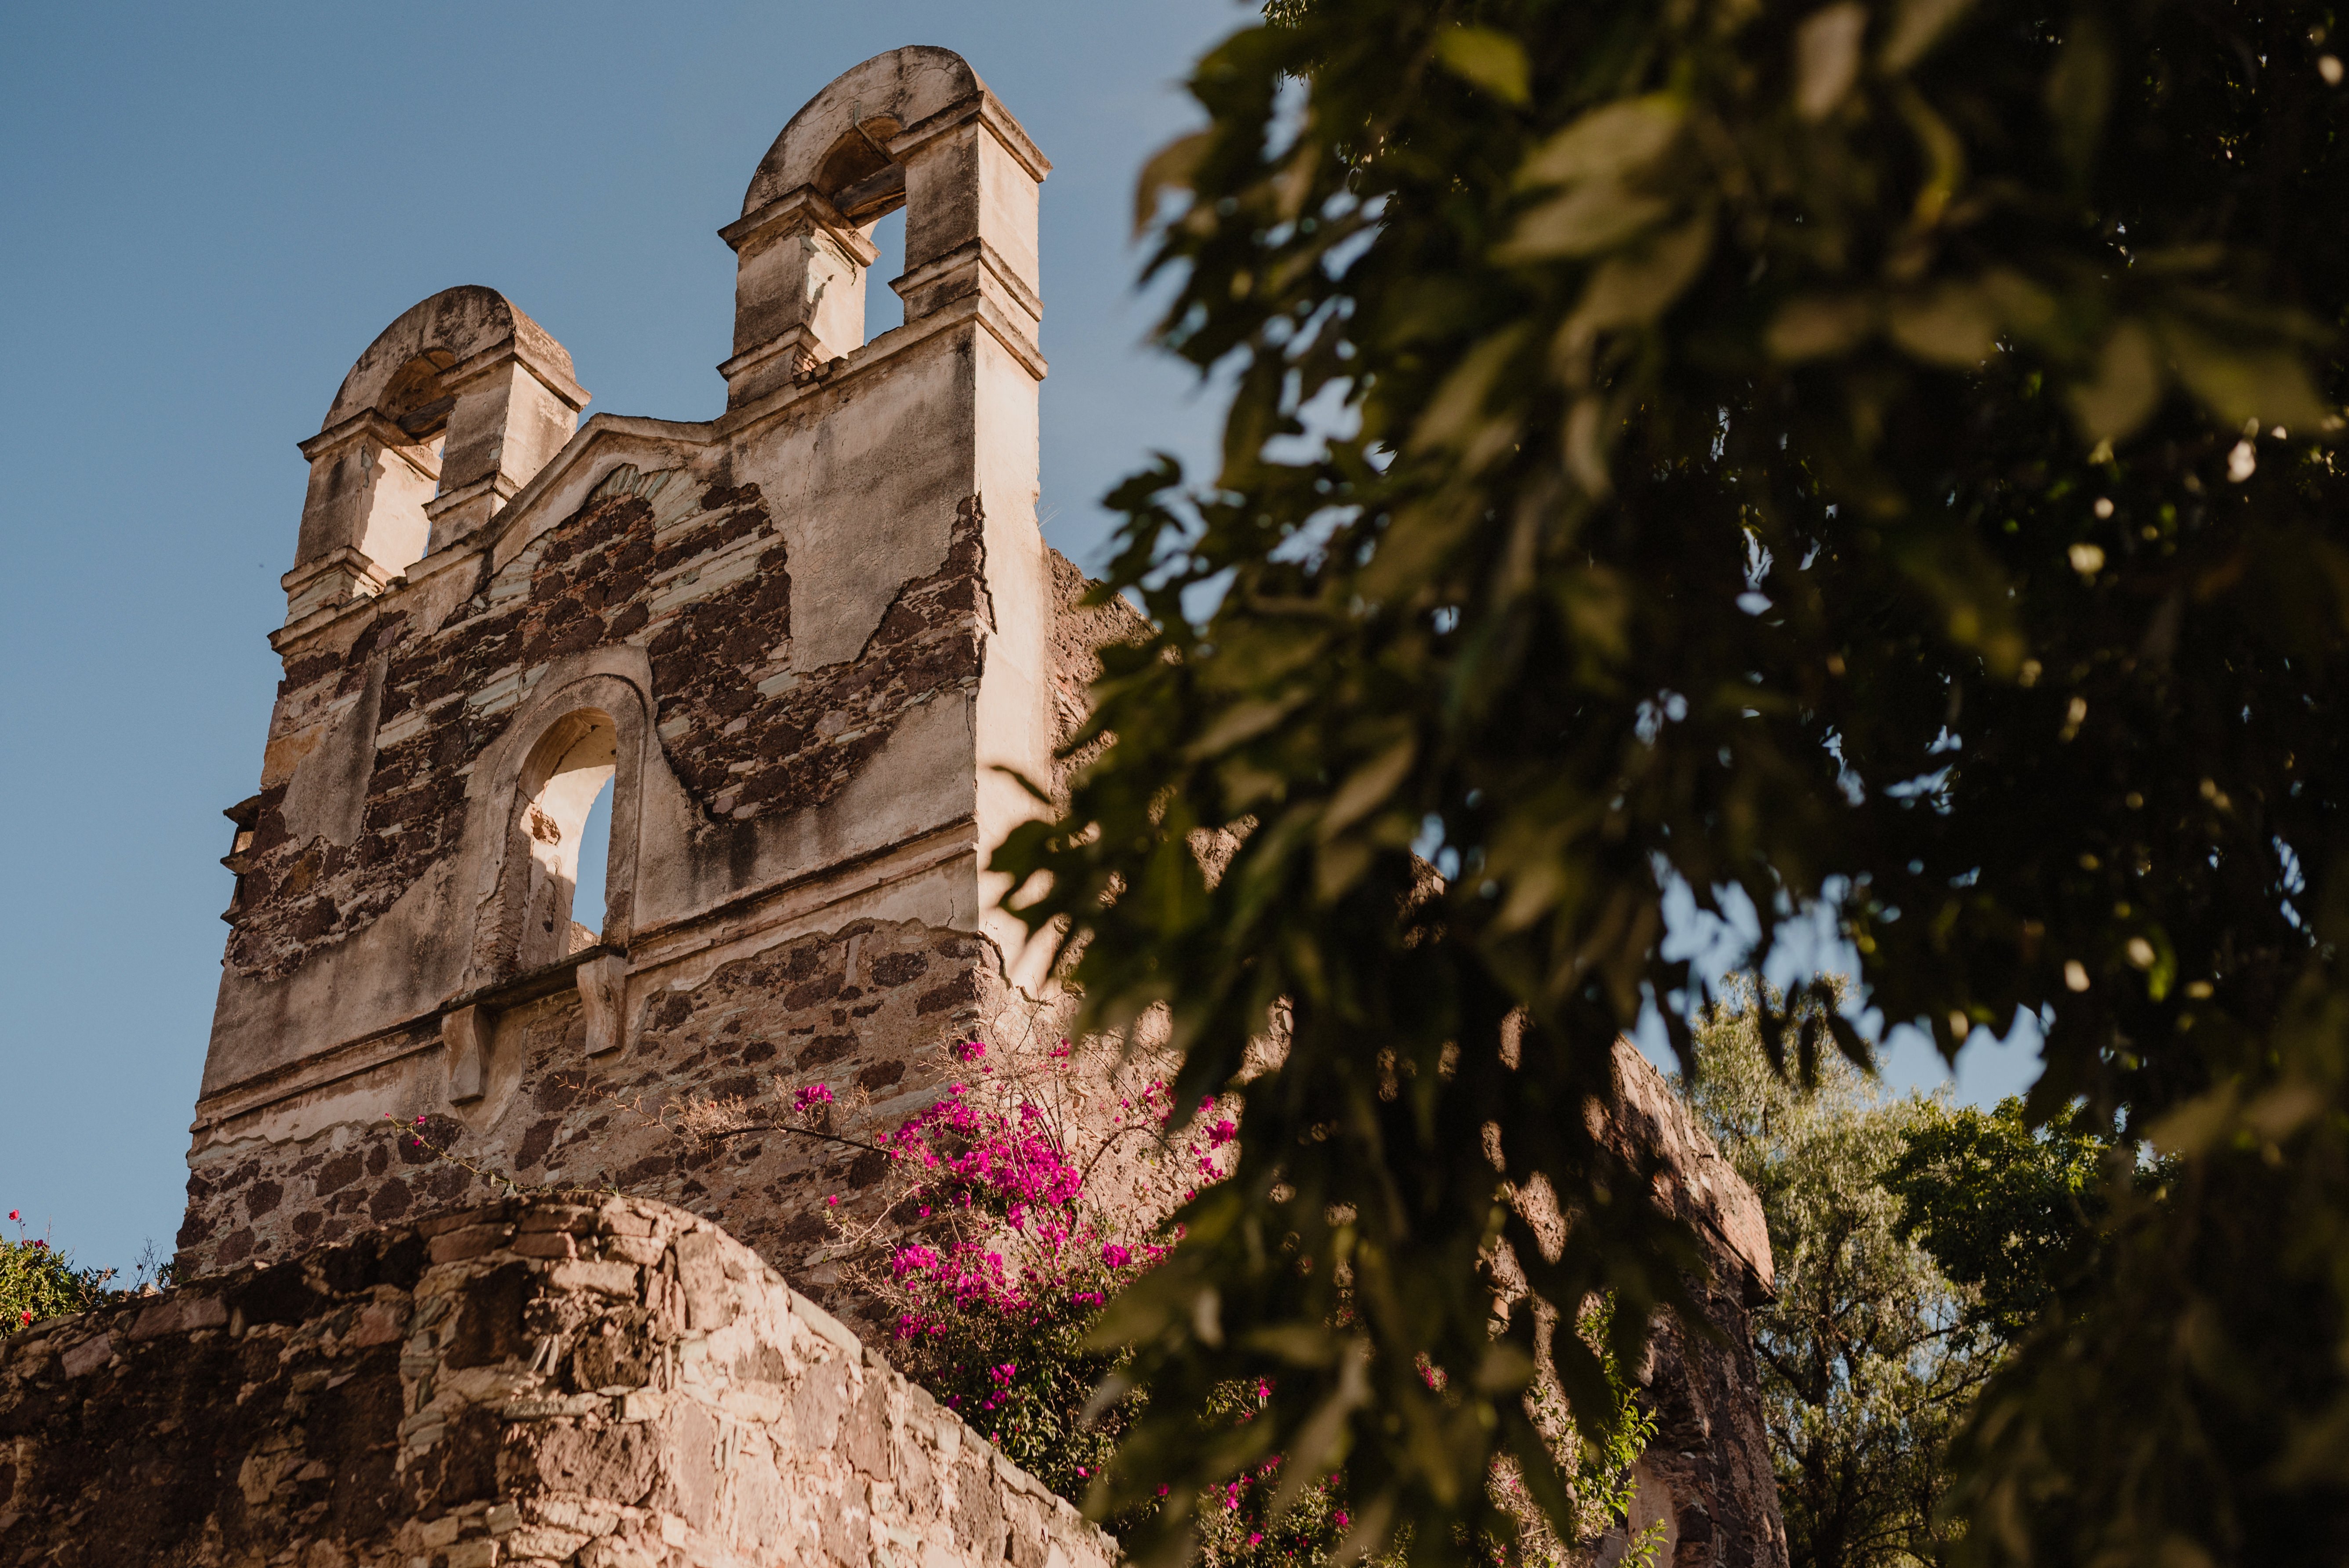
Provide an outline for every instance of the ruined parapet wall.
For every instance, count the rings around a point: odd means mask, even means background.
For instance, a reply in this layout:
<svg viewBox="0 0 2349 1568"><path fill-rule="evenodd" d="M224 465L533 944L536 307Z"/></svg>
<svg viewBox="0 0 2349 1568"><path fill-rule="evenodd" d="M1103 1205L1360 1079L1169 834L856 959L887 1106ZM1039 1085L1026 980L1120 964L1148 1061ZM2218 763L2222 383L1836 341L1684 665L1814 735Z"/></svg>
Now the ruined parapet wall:
<svg viewBox="0 0 2349 1568"><path fill-rule="evenodd" d="M1655 1561L1665 1568L1785 1568L1789 1550L1775 1489L1749 1314L1775 1290L1774 1265L1760 1200L1715 1148L1658 1070L1628 1041L1618 1041L1615 1052L1617 1102L1608 1136L1617 1151L1636 1168L1652 1169L1659 1201L1697 1233L1703 1266L1687 1284L1719 1340L1711 1342L1669 1312L1661 1316L1639 1379L1659 1431L1634 1469L1638 1485L1630 1523L1634 1532L1661 1522L1665 1534Z"/></svg>
<svg viewBox="0 0 2349 1568"><path fill-rule="evenodd" d="M595 1568L714 1568L783 1563L855 1568L1108 1568L1115 1543L995 1452L722 1231L663 1204L613 1200L591 1207L513 1202L384 1231L270 1268L242 1270L139 1304L45 1324L0 1342L0 1563L66 1568L139 1563L195 1568L271 1562L364 1568L468 1568L534 1563Z"/></svg>
<svg viewBox="0 0 2349 1568"><path fill-rule="evenodd" d="M492 290L456 288L407 311L359 357L305 453L313 463L285 625L272 636L285 666L256 796L237 807L233 926L193 1129L182 1277L289 1255L472 1194L464 1171L398 1165L382 1120L423 1118L465 1161L525 1179L615 1181L692 1204L790 1266L818 1228L821 1197L872 1186L849 1152L771 1137L689 1166L673 1140L612 1113L606 1099L748 1094L814 1080L883 1103L932 1092L946 1042L1050 990L987 859L1035 803L1001 769L1050 783L1094 642L1132 628L1130 612L1076 608L1083 582L1037 532L1035 189L1050 165L964 61L945 50L909 47L874 57L820 92L777 137L723 237L740 258L727 413L705 424L574 414L585 398L558 343ZM863 341L872 223L906 211L905 325ZM607 780L613 795L603 910L571 908L588 809Z"/></svg>

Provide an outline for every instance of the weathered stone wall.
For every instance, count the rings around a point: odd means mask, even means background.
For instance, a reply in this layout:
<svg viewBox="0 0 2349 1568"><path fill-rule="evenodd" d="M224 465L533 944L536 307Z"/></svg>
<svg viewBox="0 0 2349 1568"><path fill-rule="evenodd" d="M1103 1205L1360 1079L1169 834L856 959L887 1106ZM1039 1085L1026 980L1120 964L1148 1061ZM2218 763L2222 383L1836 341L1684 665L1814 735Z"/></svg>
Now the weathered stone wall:
<svg viewBox="0 0 2349 1568"><path fill-rule="evenodd" d="M415 1117L432 1146L528 1184L605 1189L664 1200L718 1222L864 1333L874 1305L847 1286L831 1253L834 1220L862 1227L878 1218L885 1200L881 1156L788 1131L748 1135L700 1149L657 1116L697 1096L757 1098L777 1111L792 1088L820 1082L833 1091L843 1122L854 1107L866 1128L895 1126L935 1100L954 1069L948 1044L983 1030L983 1023L1037 1012L1005 995L995 954L983 937L913 923L862 922L682 969L645 1002L642 1024L622 1053L585 1057L579 994L567 985L500 1012L491 1058L498 1068L480 1101L452 1107L443 1099L438 1034L419 1032L389 1119L329 1121L305 1138L243 1140L194 1167L181 1257L203 1259L204 1272L286 1256L455 1204L484 1201L495 1191L486 1178L414 1145Z"/></svg>
<svg viewBox="0 0 2349 1568"><path fill-rule="evenodd" d="M57 1568L138 1563L173 1568L271 1563L321 1568L488 1568L489 1564L574 1563L582 1568L748 1568L782 1563L873 1568L1107 1568L1115 1544L1002 1458L716 1226L659 1203L610 1199L592 1206L514 1202L386 1229L264 1269L245 1268L121 1308L53 1322L0 1342L0 1563Z"/></svg>
<svg viewBox="0 0 2349 1568"><path fill-rule="evenodd" d="M1616 1047L1617 1109L1609 1136L1625 1160L1654 1169L1657 1193L1666 1208L1696 1230L1704 1267L1686 1283L1719 1340L1710 1341L1669 1313L1661 1316L1639 1380L1659 1430L1634 1470L1639 1483L1630 1525L1633 1532L1661 1522L1664 1542L1656 1561L1667 1568L1785 1568L1789 1550L1775 1489L1751 1333L1750 1312L1775 1290L1774 1268L1760 1201L1723 1159L1659 1072L1627 1041Z"/></svg>

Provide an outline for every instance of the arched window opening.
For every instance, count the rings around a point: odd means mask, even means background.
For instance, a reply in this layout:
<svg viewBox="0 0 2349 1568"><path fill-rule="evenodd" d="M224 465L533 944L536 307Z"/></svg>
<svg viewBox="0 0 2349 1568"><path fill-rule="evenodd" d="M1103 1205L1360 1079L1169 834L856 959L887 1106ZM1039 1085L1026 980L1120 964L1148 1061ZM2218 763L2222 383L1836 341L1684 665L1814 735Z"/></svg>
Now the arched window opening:
<svg viewBox="0 0 2349 1568"><path fill-rule="evenodd" d="M582 710L559 719L539 741L522 774L509 840L509 913L512 920L514 968L523 974L556 962L599 940L599 934L574 922L574 905L583 851L591 843L587 819L615 778L618 737L612 718L599 710ZM608 810L604 839L595 851L598 906L609 861ZM594 908L600 929L604 911Z"/></svg>
<svg viewBox="0 0 2349 1568"><path fill-rule="evenodd" d="M901 206L863 228L864 236L878 248L878 254L869 269L864 297L864 336L866 343L904 324L904 304L887 281L904 274L905 210Z"/></svg>

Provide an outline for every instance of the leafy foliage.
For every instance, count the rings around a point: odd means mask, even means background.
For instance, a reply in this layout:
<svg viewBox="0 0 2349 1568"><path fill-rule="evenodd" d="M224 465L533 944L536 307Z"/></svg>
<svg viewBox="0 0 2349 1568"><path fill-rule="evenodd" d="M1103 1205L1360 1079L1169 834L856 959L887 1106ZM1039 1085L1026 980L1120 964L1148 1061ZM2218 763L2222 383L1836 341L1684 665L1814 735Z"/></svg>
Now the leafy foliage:
<svg viewBox="0 0 2349 1568"><path fill-rule="evenodd" d="M1657 1001L1686 1060L1687 966L1660 950L1667 889L1743 890L1769 929L1826 905L1857 949L1872 1002L1956 1044L2028 1011L2048 1024L2036 1119L2070 1108L2182 1157L2161 1197L2108 1172L2109 1243L1986 1395L1960 1457L1969 1551L1995 1561L2276 1561L2349 1532L2349 1015L2344 645L2349 504L2329 446L2349 268L2349 150L2326 6L2219 0L1894 1L1299 0L1211 51L1190 79L1207 122L1143 171L1139 212L1176 288L1160 341L1233 388L1219 471L1195 487L1168 461L1130 481L1109 590L1143 597L1156 634L1108 658L1087 745L1113 734L1065 806L1001 851L1030 919L1067 944L1094 1025L1170 1006L1181 1102L1233 1088L1249 1131L1235 1175L1185 1206L1187 1242L1111 1308L1154 1394L1095 1504L1123 1507L1149 1477L1201 1491L1285 1452L1284 1489L1344 1466L1361 1546L1407 1537L1415 1562L1459 1560L1502 1521L1483 1481L1504 1454L1554 1519L1572 1501L1525 1408L1536 1319L1613 1293L1615 1353L1627 1357L1692 1254L1588 1133L1614 1036ZM1823 1048L1865 1049L1837 1010L1762 1033L1807 1071ZM1265 1376L1277 1392L1245 1429L1200 1425L1209 1389ZM1552 1256L1514 1198L1539 1177L1575 1222ZM1494 1333L1487 1265L1506 1247L1533 1289ZM1563 1346L1558 1368L1578 1409L1608 1408L1598 1359ZM1292 1025L1277 1066L1238 1081L1277 1004ZM1190 1519L1170 1507L1149 1551L1178 1551Z"/></svg>
<svg viewBox="0 0 2349 1568"><path fill-rule="evenodd" d="M1239 1130L1211 1101L1178 1137L1166 1131L1174 1104L1146 1059L1106 1067L1099 1052L1081 1061L1068 1044L994 1046L972 1038L951 1047L968 1076L931 1105L880 1136L890 1157L887 1222L908 1226L913 1237L890 1246L886 1274L862 1280L897 1310L895 1354L900 1367L1050 1488L1074 1501L1085 1497L1133 1418L1152 1404L1154 1391L1129 1377L1132 1350L1098 1334L1106 1296L1159 1265L1181 1233L1166 1221L1174 1207L1226 1178ZM1578 1510L1563 1541L1526 1501L1514 1475L1489 1477L1499 1507L1531 1528L1518 1541L1490 1543L1522 1564L1563 1568L1572 1550L1627 1520L1632 1499L1631 1467L1657 1429L1613 1362L1602 1359L1612 1402L1588 1441L1553 1380L1537 1384L1535 1418L1572 1476ZM1353 1522L1342 1472L1287 1488L1283 1455L1275 1451L1189 1502L1206 1568L1315 1568L1332 1560ZM1253 1425L1274 1393L1270 1381L1215 1386L1197 1416L1204 1428L1229 1433ZM1147 1525L1173 1492L1163 1481L1112 1521L1122 1531ZM792 1097L800 1113L835 1103L826 1088L807 1085ZM1624 1568L1647 1568L1660 1536L1630 1543ZM1603 1340L1603 1308L1582 1324L1583 1338ZM834 1227L853 1246L860 1238L852 1223ZM1435 1387L1442 1375L1423 1366L1421 1377Z"/></svg>
<svg viewBox="0 0 2349 1568"><path fill-rule="evenodd" d="M909 1315L891 1352L901 1369L962 1417L1008 1457L1062 1497L1081 1499L1124 1429L1127 1404L1090 1423L1084 1419L1092 1392L1123 1359L1115 1353L1089 1349L1084 1343L1112 1279L1108 1267L1074 1259L1046 1288L1043 1281L1029 1281L1024 1294L955 1289L956 1280L908 1267L909 1295L926 1309Z"/></svg>
<svg viewBox="0 0 2349 1568"><path fill-rule="evenodd" d="M1763 1202L1779 1290L1754 1316L1767 1427L1792 1560L1809 1568L1889 1568L1949 1561L1957 1533L1936 1511L1949 1483L1946 1447L2001 1355L2001 1346L1971 1331L1977 1291L1951 1278L1907 1232L1902 1200L1884 1179L1918 1148L1975 1113L1918 1096L1892 1096L1843 1060L1822 1061L1816 1088L1806 1092L1773 1068L1762 1042L1760 1010L1735 990L1696 1023L1697 1077L1685 1088L1692 1109ZM2025 1134L2021 1147L2003 1141L1981 1146L1970 1174L1990 1187L2002 1176L2001 1156L2029 1162L2037 1145Z"/></svg>
<svg viewBox="0 0 2349 1568"><path fill-rule="evenodd" d="M114 1271L74 1267L67 1256L52 1248L46 1238L26 1238L21 1231L15 1241L0 1238L0 1335L14 1333L45 1319L97 1308L119 1293L108 1288Z"/></svg>
<svg viewBox="0 0 2349 1568"><path fill-rule="evenodd" d="M1977 1293L1970 1320L2002 1344L2019 1343L2054 1297L2056 1283L2075 1276L2105 1213L2099 1169L2116 1153L2109 1144L2060 1123L2033 1129L2020 1099L2007 1099L1991 1111L1959 1107L1905 1130L1901 1151L1887 1170L1885 1186L1901 1201L1900 1233L1917 1237L1945 1275Z"/></svg>
<svg viewBox="0 0 2349 1568"><path fill-rule="evenodd" d="M1164 1082L1132 1066L1102 1076L1096 1062L1081 1070L1066 1040L1048 1048L994 1047L974 1038L952 1047L968 1075L935 1103L888 1131L890 1222L909 1226L915 1238L890 1247L886 1274L864 1280L896 1309L895 1357L901 1367L1046 1485L1071 1501L1082 1497L1143 1398L1138 1394L1091 1411L1093 1391L1127 1359L1122 1349L1086 1344L1108 1295L1163 1257L1173 1239L1165 1217L1189 1190L1219 1179L1233 1130L1228 1120L1198 1126L1180 1142L1164 1134L1170 1107Z"/></svg>

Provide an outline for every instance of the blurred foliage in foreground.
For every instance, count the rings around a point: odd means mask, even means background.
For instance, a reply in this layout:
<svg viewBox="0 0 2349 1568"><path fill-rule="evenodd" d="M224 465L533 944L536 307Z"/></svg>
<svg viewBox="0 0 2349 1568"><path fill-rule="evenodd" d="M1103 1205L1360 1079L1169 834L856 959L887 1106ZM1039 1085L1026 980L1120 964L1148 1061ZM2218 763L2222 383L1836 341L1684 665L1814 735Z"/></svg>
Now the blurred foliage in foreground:
<svg viewBox="0 0 2349 1568"><path fill-rule="evenodd" d="M1093 1025L1170 1006L1182 1103L1235 1084L1245 1103L1239 1169L1182 1212L1186 1243L1110 1311L1154 1393L1096 1506L1174 1476L1190 1493L1283 1453L1284 1488L1344 1465L1361 1548L1407 1535L1414 1562L1464 1559L1505 1523L1487 1481L1505 1455L1554 1519L1572 1503L1526 1406L1538 1327L1610 1291L1625 1358L1694 1253L1589 1133L1614 1036L1658 1002L1686 1060L1687 966L1660 950L1666 888L1741 889L1774 932L1825 905L1857 948L1870 1001L1954 1049L1970 1030L2044 1017L2046 1068L2028 1107L2177 1157L2159 1188L2118 1157L2098 1174L2106 1240L2045 1301L1952 1449L1965 1552L1987 1562L2306 1561L2349 1536L2349 780L2348 493L2333 455L2349 251L2349 146L2329 8L2209 0L1307 0L1212 50L1189 82L1207 121L1144 171L1138 214L1175 290L1159 340L1231 388L1220 469L1195 484L1166 461L1114 493L1126 516L1108 589L1143 596L1159 630L1109 659L1087 742L1115 734L1065 806L1000 852L1030 918L1071 942ZM1806 1072L1821 1049L1866 1050L1837 1011L1763 1036ZM1238 1432L1197 1425L1208 1389L1264 1377L1277 1396ZM1598 1358L1560 1335L1558 1371L1579 1411L1608 1410ZM1495 1330L1491 1270L1504 1249L1532 1289ZM1519 1195L1538 1192L1573 1218L1552 1252ZM1247 1054L1277 1003L1293 1026L1277 1064ZM1180 1551L1188 1520L1170 1508L1143 1553Z"/></svg>

